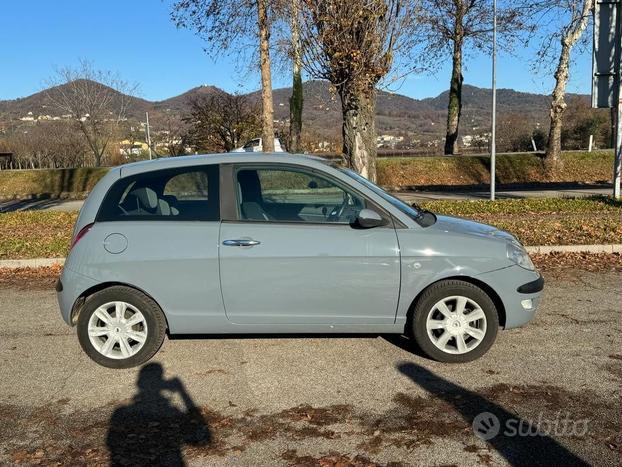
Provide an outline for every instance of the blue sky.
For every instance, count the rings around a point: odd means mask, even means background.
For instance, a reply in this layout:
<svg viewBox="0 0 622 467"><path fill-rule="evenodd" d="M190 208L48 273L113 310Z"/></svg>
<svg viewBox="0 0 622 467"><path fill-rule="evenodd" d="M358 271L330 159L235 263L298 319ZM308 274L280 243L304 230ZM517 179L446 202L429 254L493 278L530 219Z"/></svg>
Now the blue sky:
<svg viewBox="0 0 622 467"><path fill-rule="evenodd" d="M220 57L214 62L203 50L204 44L190 31L176 29L169 17L170 0L2 0L0 36L0 99L10 99L26 96L44 88L45 81L53 74L55 67L75 64L81 57L93 61L97 68L118 72L125 80L139 84L140 96L150 100L159 100L179 94L200 84L211 84L229 91L249 91L259 88L259 74L240 73L231 57ZM515 57L503 53L499 59L497 87L549 94L553 84L550 78L533 75L528 64L534 50L522 49ZM417 98L437 95L448 87L449 67L447 63L433 75L411 75L398 86L393 85L392 89L402 94ZM490 57L475 56L466 63L465 82L482 87L490 87ZM588 53L577 57L568 92L590 93L591 58ZM290 81L289 76L275 76L273 87L288 86Z"/></svg>

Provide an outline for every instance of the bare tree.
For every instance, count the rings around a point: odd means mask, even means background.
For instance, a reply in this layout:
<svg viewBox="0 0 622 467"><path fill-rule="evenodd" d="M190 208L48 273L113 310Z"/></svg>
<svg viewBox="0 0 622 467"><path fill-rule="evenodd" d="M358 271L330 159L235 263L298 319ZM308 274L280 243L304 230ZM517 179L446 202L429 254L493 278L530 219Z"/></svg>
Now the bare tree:
<svg viewBox="0 0 622 467"><path fill-rule="evenodd" d="M343 152L346 164L371 180L376 178L376 145L375 112L376 86L391 70L395 57L406 43L411 24L413 8L410 2L402 0L304 0L301 28L303 66L313 77L330 80L340 97L343 120L342 130L343 140Z"/></svg>
<svg viewBox="0 0 622 467"><path fill-rule="evenodd" d="M555 80L550 111L550 125L546 159L547 166L551 169L560 164L561 159L562 119L567 105L565 101L566 88L570 75L571 53L576 44L581 41L584 32L588 24L594 4L594 0L551 0L543 4L543 18L551 27L544 29L545 33L538 54L538 61L545 66L552 61L556 62L554 74Z"/></svg>
<svg viewBox="0 0 622 467"><path fill-rule="evenodd" d="M7 134L4 141L7 149L14 154L14 161L18 167L31 168L48 168L79 167L84 164L85 156L89 150L83 137L74 126L64 121L42 121L26 126L20 126Z"/></svg>
<svg viewBox="0 0 622 467"><path fill-rule="evenodd" d="M219 151L229 152L242 144L257 134L261 126L258 109L246 96L219 92L208 96L204 96L190 102L191 113L184 119L189 126L189 137L191 142L198 150Z"/></svg>
<svg viewBox="0 0 622 467"><path fill-rule="evenodd" d="M178 156L186 154L186 149L189 144L189 128L188 124L182 116L170 109L165 109L161 114L157 114L153 117L151 122L152 132L152 150L158 155L162 151L169 156Z"/></svg>
<svg viewBox="0 0 622 467"><path fill-rule="evenodd" d="M58 111L72 119L83 135L94 157L95 166L101 166L103 157L113 137L117 133L119 123L126 119L128 108L131 102L131 96L136 92L136 86L131 86L117 75L107 71L96 70L90 62L82 60L77 68L66 67L58 69L55 76L48 81L48 88L45 92L49 102Z"/></svg>
<svg viewBox="0 0 622 467"><path fill-rule="evenodd" d="M262 126L261 131L263 142L263 150L267 152L274 151L273 103L272 94L270 48L270 37L271 29L270 12L271 2L267 0L178 0L173 6L171 17L178 27L186 27L194 30L207 42L207 49L216 54L234 47L243 54L249 44L248 39L252 36L259 52L259 63L261 76L262 96Z"/></svg>
<svg viewBox="0 0 622 467"><path fill-rule="evenodd" d="M423 0L418 16L423 47L421 53L421 58L426 67L430 67L429 63L438 63L448 56L451 56L452 68L450 81L446 136L444 154L455 154L458 149L458 134L462 108L463 64L465 46L470 45L472 50L488 51L491 47L492 17L492 8L489 0ZM510 48L514 41L527 27L526 18L532 10L531 0L499 0L498 27L501 47Z"/></svg>

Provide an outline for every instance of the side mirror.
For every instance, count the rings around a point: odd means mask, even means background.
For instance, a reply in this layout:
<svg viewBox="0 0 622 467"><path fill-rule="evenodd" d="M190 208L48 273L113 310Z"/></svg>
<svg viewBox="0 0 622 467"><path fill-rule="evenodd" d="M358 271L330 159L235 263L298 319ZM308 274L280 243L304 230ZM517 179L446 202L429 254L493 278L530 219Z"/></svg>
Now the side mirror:
<svg viewBox="0 0 622 467"><path fill-rule="evenodd" d="M379 215L376 211L369 209L362 209L359 213L356 220L356 225L362 228L371 228L386 225L388 222Z"/></svg>

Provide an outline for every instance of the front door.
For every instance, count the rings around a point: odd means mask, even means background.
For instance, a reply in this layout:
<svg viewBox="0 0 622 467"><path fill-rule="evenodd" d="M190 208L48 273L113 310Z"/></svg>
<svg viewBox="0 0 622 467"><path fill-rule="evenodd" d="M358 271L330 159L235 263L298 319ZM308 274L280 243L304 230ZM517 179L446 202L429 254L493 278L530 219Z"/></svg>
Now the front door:
<svg viewBox="0 0 622 467"><path fill-rule="evenodd" d="M356 228L350 225L362 208L371 207L369 201L338 181L308 169L250 165L237 167L234 171L235 190L237 195L238 221L221 223L220 236L220 262L221 284L227 318L236 324L389 324L394 322L400 283L400 261L396 233L390 221L386 226L369 229Z"/></svg>

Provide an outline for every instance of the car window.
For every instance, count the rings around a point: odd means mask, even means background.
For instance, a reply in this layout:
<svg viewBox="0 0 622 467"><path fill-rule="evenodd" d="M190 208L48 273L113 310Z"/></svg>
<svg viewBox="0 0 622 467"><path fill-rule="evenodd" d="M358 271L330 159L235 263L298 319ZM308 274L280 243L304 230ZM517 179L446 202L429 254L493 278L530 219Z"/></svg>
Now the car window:
<svg viewBox="0 0 622 467"><path fill-rule="evenodd" d="M114 184L105 197L98 215L97 221L144 220L210 220L215 221L219 219L218 166L195 167L154 171L123 178Z"/></svg>
<svg viewBox="0 0 622 467"><path fill-rule="evenodd" d="M329 179L312 172L295 169L242 168L236 172L239 214L241 219L257 221L292 222L327 223L352 223L357 218L359 211L365 207L365 199Z"/></svg>
<svg viewBox="0 0 622 467"><path fill-rule="evenodd" d="M164 196L174 196L178 199L193 200L208 200L208 177L206 171L192 171L173 176L172 178L167 181L164 190Z"/></svg>

